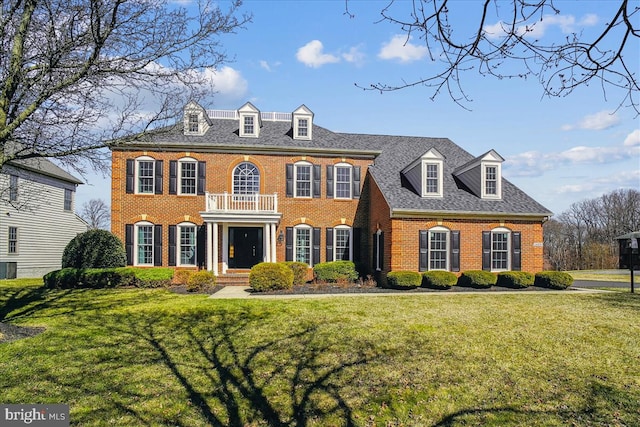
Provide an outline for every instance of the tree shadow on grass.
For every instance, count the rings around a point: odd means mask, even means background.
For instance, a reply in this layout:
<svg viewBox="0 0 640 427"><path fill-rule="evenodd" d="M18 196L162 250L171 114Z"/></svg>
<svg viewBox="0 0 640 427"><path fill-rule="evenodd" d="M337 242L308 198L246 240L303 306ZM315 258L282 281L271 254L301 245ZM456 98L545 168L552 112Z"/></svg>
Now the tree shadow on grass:
<svg viewBox="0 0 640 427"><path fill-rule="evenodd" d="M256 319L223 313L219 321L207 327L191 319L185 319L178 329L187 342L177 343L152 320L142 325L136 322L128 322L129 332L146 341L175 379L207 425L240 427L256 422L274 426L306 426L312 420L339 420L339 425L356 426L352 409L343 391L353 383L355 372L351 368L371 362L372 356L361 354L343 354L335 357L317 326L300 327L287 334L280 334L259 343L247 342L244 329L258 326Z"/></svg>

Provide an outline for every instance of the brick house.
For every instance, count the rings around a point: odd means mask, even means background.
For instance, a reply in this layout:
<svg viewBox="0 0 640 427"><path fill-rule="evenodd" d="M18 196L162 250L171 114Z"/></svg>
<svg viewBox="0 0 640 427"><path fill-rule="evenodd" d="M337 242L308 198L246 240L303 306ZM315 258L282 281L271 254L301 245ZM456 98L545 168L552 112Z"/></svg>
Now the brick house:
<svg viewBox="0 0 640 427"><path fill-rule="evenodd" d="M543 269L542 225L552 213L501 176L503 157L491 150L476 158L446 138L411 137L336 133L314 124L314 113L303 105L291 113L263 113L249 102L237 110L207 110L192 101L185 107L183 122L147 136L144 140L118 145L112 149L112 231L125 242L129 265L208 269L221 277L251 268L257 262L295 260L310 264L341 259L354 260L361 274L374 274L382 282L391 270L446 270L457 272L474 269L539 271Z"/></svg>

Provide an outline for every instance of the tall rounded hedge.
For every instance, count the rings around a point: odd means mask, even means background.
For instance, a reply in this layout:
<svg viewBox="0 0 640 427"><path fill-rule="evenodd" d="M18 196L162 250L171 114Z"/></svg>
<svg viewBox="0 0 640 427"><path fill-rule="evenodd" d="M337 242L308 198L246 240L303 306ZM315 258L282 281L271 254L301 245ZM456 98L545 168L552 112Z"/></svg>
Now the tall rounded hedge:
<svg viewBox="0 0 640 427"><path fill-rule="evenodd" d="M415 288L421 285L422 277L420 273L413 271L392 271L387 274L387 283L390 288L407 289Z"/></svg>
<svg viewBox="0 0 640 427"><path fill-rule="evenodd" d="M546 288L562 290L567 288L573 284L573 277L569 274L565 272L553 271L544 271L536 273L535 278L535 285L541 287L546 287Z"/></svg>
<svg viewBox="0 0 640 427"><path fill-rule="evenodd" d="M95 229L79 234L70 241L65 248L62 258L62 267L65 268L69 267L82 269L91 268L107 268L124 267L126 264L126 254L125 249L121 241L109 231L99 229Z"/></svg>
<svg viewBox="0 0 640 427"><path fill-rule="evenodd" d="M252 266L249 276L249 282L252 289L259 292L272 290L291 289L293 286L294 274L291 268L283 263L275 263L263 262Z"/></svg>
<svg viewBox="0 0 640 427"><path fill-rule="evenodd" d="M456 285L458 279L457 275L451 272L447 271L427 271L422 274L422 286L424 287L438 289L448 289Z"/></svg>

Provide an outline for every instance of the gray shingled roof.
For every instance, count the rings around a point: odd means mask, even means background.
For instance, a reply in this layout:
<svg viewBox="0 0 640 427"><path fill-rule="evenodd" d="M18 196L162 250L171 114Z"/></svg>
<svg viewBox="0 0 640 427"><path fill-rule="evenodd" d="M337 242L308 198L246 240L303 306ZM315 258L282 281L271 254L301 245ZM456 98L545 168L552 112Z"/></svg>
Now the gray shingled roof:
<svg viewBox="0 0 640 427"><path fill-rule="evenodd" d="M12 160L8 163L16 167L36 172L65 181L76 184L83 184L83 182L74 176L64 170L47 159L43 158L30 158L26 159Z"/></svg>
<svg viewBox="0 0 640 427"><path fill-rule="evenodd" d="M528 215L548 216L552 213L506 179L502 178L502 200L484 200L471 193L461 182L454 178L453 171L476 158L447 138L438 138L336 133L313 124L313 140L293 140L291 122L264 121L258 138L239 137L238 120L215 119L205 136L184 135L182 123L148 135L146 139L117 148L136 148L153 146L157 148L208 151L291 152L347 154L369 157L375 156L374 165L368 170L382 192L392 211L407 211ZM444 196L440 198L423 198L403 183L400 171L431 148L436 148L444 157Z"/></svg>

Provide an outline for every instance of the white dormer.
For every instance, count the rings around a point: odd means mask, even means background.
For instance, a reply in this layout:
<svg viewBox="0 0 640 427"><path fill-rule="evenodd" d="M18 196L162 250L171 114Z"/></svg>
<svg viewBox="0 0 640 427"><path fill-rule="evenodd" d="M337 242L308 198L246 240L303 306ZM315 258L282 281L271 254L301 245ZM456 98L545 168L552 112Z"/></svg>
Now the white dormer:
<svg viewBox="0 0 640 427"><path fill-rule="evenodd" d="M420 157L403 169L402 173L409 182L414 188L417 193L422 197L442 198L444 194L443 192L444 164L444 157L436 148L431 148Z"/></svg>
<svg viewBox="0 0 640 427"><path fill-rule="evenodd" d="M184 108L183 123L183 133L186 135L203 135L208 131L210 124L207 114L204 108L194 101L190 101Z"/></svg>
<svg viewBox="0 0 640 427"><path fill-rule="evenodd" d="M293 138L299 140L312 140L313 117L314 115L312 111L308 109L305 105L300 105L292 114L292 124Z"/></svg>
<svg viewBox="0 0 640 427"><path fill-rule="evenodd" d="M461 181L475 194L482 199L493 200L502 200L502 181L501 166L505 159L494 150L491 150L486 153L461 166L454 171L454 175Z"/></svg>
<svg viewBox="0 0 640 427"><path fill-rule="evenodd" d="M248 102L238 109L239 125L239 137L252 137L256 138L259 137L260 129L262 125L260 112L254 105Z"/></svg>

